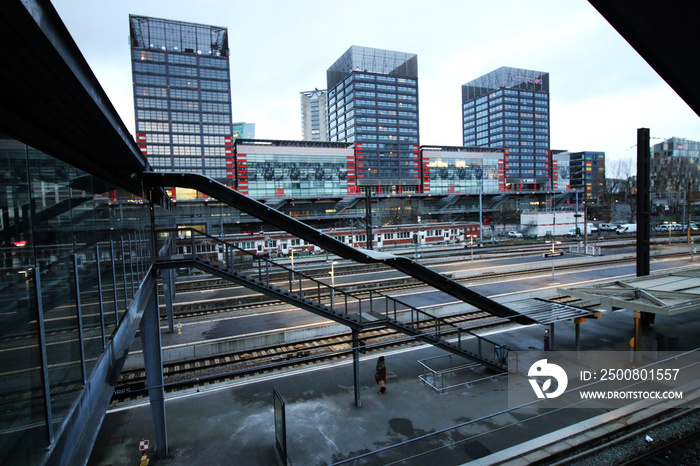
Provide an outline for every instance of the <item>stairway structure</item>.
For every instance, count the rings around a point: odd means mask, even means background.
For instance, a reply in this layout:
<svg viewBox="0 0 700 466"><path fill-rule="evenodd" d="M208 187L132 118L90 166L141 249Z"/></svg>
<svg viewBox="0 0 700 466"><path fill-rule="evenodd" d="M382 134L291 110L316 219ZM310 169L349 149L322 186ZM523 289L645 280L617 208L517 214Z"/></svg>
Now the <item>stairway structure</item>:
<svg viewBox="0 0 700 466"><path fill-rule="evenodd" d="M197 256L194 244L189 255L165 257L158 260L158 266L165 268L193 266L350 327L355 332L377 326L388 326L451 352L479 362L498 371L506 370L503 358L497 355L498 345L464 329L450 328L446 321L407 305L387 296L382 296L385 302L385 313L378 312L372 305L372 295L368 308L366 300L361 299L256 255L258 278L237 270L236 258L242 253L229 244L209 236L210 241L218 242L223 251L223 262L212 263ZM238 192L212 179L196 174L159 173L145 172L143 181L150 187L182 187L194 189L297 236L341 257L363 263L382 263L492 315L523 324L536 323L533 319L474 291L443 275L410 259L376 251L354 248L268 206ZM270 267L282 267L290 274L289 289L285 290L263 278L263 269L267 278ZM316 300L311 299L305 294L305 283L317 288ZM481 351L484 345L493 346L494 358ZM457 343L446 340L446 332L452 337L457 334ZM433 322L433 328L427 330L425 322ZM329 304L322 303L326 291ZM292 290L295 282L299 283L297 291ZM476 344L476 351L466 346Z"/></svg>
<svg viewBox="0 0 700 466"><path fill-rule="evenodd" d="M249 253L219 239L190 228L169 229L170 234L186 234L193 241L186 254L164 254L157 259L157 266L162 269L194 267L275 299L292 305L338 323L358 332L377 327L389 327L455 354L480 363L497 371L506 371L506 366L503 359L495 356L498 345L465 329L459 328L449 323L446 319L435 316L381 293L371 292L369 297L361 297L322 282L261 255ZM213 261L196 252L195 239L204 239L216 245L221 259ZM456 337L456 342L449 341Z"/></svg>
<svg viewBox="0 0 700 466"><path fill-rule="evenodd" d="M194 189L292 234L338 256L361 263L382 263L452 296L459 300L499 317L504 317L521 324L527 325L535 323L531 318L522 315L506 306L478 293L431 269L406 258L386 253L352 247L301 222L214 180L198 174L144 172L144 184L153 187L182 187Z"/></svg>

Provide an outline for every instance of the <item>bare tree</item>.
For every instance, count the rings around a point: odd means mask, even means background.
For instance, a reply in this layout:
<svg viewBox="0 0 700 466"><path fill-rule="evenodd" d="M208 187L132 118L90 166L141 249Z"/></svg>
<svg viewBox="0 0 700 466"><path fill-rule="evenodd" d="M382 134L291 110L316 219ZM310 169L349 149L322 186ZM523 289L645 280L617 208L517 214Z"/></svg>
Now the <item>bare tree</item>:
<svg viewBox="0 0 700 466"><path fill-rule="evenodd" d="M610 215L612 220L613 212L616 204L615 200L621 200L624 206L629 206L629 221L633 223L636 213L636 192L637 182L636 164L634 160L630 159L620 159L607 164L606 169L606 177L605 194L607 198L607 202L610 207Z"/></svg>
<svg viewBox="0 0 700 466"><path fill-rule="evenodd" d="M653 188L656 194L660 198L665 199L667 203L674 206L674 212L676 206L684 203L690 217L691 209L691 204L694 199L694 193L697 193L700 183L700 165L696 160L686 157L655 157L652 161L652 174Z"/></svg>

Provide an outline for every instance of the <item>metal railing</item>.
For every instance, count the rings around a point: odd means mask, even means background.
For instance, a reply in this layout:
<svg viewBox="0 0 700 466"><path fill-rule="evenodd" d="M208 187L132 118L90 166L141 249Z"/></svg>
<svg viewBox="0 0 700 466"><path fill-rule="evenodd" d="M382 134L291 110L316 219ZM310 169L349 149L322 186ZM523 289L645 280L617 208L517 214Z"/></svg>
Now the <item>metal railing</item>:
<svg viewBox="0 0 700 466"><path fill-rule="evenodd" d="M193 228L157 229L160 238L165 239L163 232L178 236L174 241L178 248L183 250L183 258L188 256L193 259L218 268L227 273L240 276L248 280L256 280L272 289L278 288L294 295L297 300L310 300L326 307L344 317L356 317L361 321L371 308L371 298L363 298L305 274L286 265L275 262L268 254L256 254Z"/></svg>
<svg viewBox="0 0 700 466"><path fill-rule="evenodd" d="M458 350L472 355L482 360L489 360L504 368L509 348L477 334L461 326L456 325L448 321L443 317L436 316L397 299L377 292L370 292L370 308L375 309L374 303L378 300L384 301L383 310L382 316L387 320L408 326L416 333L455 345Z"/></svg>

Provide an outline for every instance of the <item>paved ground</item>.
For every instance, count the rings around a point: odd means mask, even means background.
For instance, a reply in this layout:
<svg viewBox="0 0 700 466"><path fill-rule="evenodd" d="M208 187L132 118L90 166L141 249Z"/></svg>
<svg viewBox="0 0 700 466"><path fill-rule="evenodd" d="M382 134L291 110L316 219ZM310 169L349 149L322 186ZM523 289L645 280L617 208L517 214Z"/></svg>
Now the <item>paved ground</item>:
<svg viewBox="0 0 700 466"><path fill-rule="evenodd" d="M389 375L387 393L379 396L373 378L377 354L367 355L361 362L361 408L355 407L351 364L347 361L262 377L250 378L235 384L203 388L200 393L188 393L168 400L166 405L169 442L169 458L152 460L151 465L275 465L274 436L273 387L280 391L287 404L287 444L291 463L298 465L326 465L423 436L427 437L348 464L388 464L403 458L402 464L462 464L601 413L600 409L571 409L553 411L535 406L492 417L488 417L507 408L507 383L505 378L490 378L440 394L418 379L422 370L417 360L446 354L431 347L416 346L409 349L385 353ZM108 412L97 439L89 465L138 465L140 439L154 440L148 405ZM606 313L602 320L585 322L581 327L582 349L626 350L633 331L631 312ZM692 313L674 317L658 317L650 339L656 331L678 338L679 349L695 347L700 324ZM515 350L542 349L544 327L535 326L524 328L520 327L488 337ZM563 321L556 328L556 350L574 350L574 325ZM429 435L465 423L464 427L438 435Z"/></svg>

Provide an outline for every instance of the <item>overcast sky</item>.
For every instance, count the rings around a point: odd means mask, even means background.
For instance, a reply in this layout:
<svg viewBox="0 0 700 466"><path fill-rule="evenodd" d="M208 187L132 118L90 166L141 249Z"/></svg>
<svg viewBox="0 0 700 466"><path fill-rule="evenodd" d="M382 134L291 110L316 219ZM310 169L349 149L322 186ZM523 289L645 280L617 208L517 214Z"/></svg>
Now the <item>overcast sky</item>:
<svg viewBox="0 0 700 466"><path fill-rule="evenodd" d="M128 35L128 14L133 14L228 27L229 33L233 120L256 123L256 138L301 140L300 91L326 88L326 71L352 44L417 54L418 60L421 144L461 146L461 85L505 65L550 73L551 144L553 149L605 151L609 161L636 158L636 129L649 127L653 143L675 136L700 141L700 119L586 0L541 0L533 3L516 0L475 1L471 0L382 0L342 2L329 0L197 0L142 0L96 1L52 0L58 12L132 135L134 130L133 98Z"/></svg>

